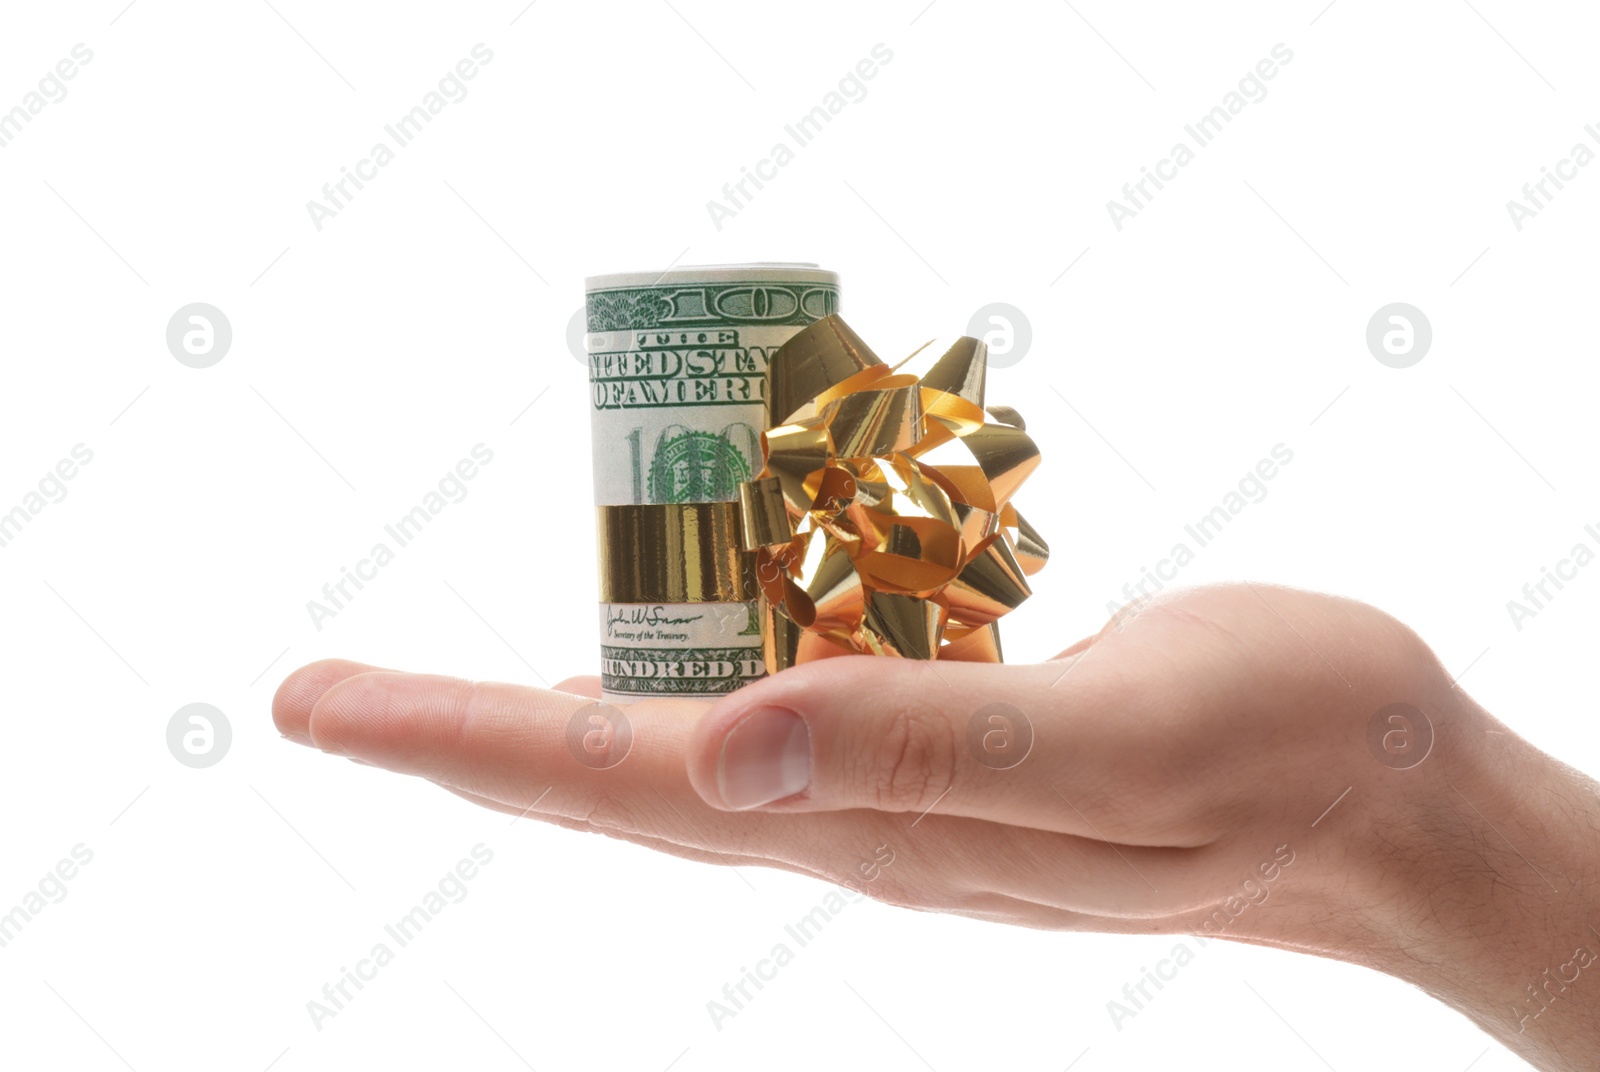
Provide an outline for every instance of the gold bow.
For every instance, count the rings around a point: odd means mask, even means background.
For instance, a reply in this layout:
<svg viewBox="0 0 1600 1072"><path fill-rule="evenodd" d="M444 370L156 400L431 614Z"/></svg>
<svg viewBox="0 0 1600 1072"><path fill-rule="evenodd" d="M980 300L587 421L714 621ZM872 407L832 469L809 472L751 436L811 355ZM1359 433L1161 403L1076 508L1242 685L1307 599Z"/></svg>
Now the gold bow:
<svg viewBox="0 0 1600 1072"><path fill-rule="evenodd" d="M756 576L762 595L766 668L770 674L799 662L850 653L987 662L1002 661L997 620L1032 594L1025 578L1044 567L1048 546L1009 501L1041 459L1016 410L985 406L986 345L964 336L947 345L930 342L893 367L880 360L837 314L809 325L774 353L767 373L769 429L762 437L765 469L739 488L744 548L756 551Z"/></svg>

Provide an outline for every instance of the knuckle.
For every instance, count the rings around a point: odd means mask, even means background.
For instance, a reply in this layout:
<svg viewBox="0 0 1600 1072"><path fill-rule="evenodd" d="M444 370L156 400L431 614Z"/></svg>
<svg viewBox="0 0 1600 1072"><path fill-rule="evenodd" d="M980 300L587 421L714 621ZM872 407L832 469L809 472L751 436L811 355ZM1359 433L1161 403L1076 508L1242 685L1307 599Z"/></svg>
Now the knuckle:
<svg viewBox="0 0 1600 1072"><path fill-rule="evenodd" d="M886 719L864 783L876 806L884 811L909 811L926 809L954 784L958 765L958 742L949 721L934 710L914 705L896 707Z"/></svg>
<svg viewBox="0 0 1600 1072"><path fill-rule="evenodd" d="M639 828L633 810L615 797L608 794L602 794L584 803L579 813L564 820L559 824L565 828L612 835L635 833Z"/></svg>
<svg viewBox="0 0 1600 1072"><path fill-rule="evenodd" d="M447 706L450 715L443 724L451 731L453 739L445 743L462 748L495 722L497 711L493 693L480 681L460 680L452 684Z"/></svg>
<svg viewBox="0 0 1600 1072"><path fill-rule="evenodd" d="M950 875L941 873L902 874L897 875L887 872L874 881L865 883L848 879L838 880L838 884L875 901L893 907L932 913L961 913L969 909L975 902L994 895Z"/></svg>

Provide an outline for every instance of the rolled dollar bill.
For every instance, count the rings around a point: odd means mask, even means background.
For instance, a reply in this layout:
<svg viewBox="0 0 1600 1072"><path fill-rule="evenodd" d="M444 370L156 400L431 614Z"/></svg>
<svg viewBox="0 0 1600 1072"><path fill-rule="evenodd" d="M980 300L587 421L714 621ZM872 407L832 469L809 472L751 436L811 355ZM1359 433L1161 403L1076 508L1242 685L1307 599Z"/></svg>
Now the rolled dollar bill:
<svg viewBox="0 0 1600 1072"><path fill-rule="evenodd" d="M738 508L739 486L763 469L760 435L767 428L766 377L769 356L803 327L839 310L838 276L811 264L757 263L590 277L586 282L593 457L600 567L601 680L604 700L621 703L649 696L714 697L763 676L761 617L752 555L741 548Z"/></svg>

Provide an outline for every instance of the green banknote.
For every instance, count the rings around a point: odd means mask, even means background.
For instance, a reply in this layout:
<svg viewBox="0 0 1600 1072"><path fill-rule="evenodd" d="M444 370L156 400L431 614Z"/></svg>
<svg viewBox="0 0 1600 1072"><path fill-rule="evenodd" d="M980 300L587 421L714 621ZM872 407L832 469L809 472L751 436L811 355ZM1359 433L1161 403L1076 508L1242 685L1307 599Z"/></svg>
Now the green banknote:
<svg viewBox="0 0 1600 1072"><path fill-rule="evenodd" d="M774 265L677 270L660 275L601 276L588 281L587 314L596 504L709 502L737 499L739 484L761 468L760 433L765 429L764 390L768 356L804 326L838 310L837 276L812 267Z"/></svg>
<svg viewBox="0 0 1600 1072"><path fill-rule="evenodd" d="M676 269L667 272L600 276L587 280L587 336L596 505L696 503L737 500L739 485L762 469L760 434L766 429L765 376L770 355L804 326L839 310L839 288L836 274L803 264L755 264ZM762 674L756 605L736 604L602 604L602 685L608 699L622 700L654 695L714 695L732 690Z"/></svg>

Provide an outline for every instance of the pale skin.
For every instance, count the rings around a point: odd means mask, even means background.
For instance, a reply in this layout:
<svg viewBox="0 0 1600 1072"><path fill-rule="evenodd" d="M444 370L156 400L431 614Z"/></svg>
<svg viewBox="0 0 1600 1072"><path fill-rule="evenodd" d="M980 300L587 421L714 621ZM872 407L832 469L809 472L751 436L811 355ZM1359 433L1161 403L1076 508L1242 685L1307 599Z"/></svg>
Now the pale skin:
<svg viewBox="0 0 1600 1072"><path fill-rule="evenodd" d="M1039 665L990 665L848 657L801 665L712 703L655 699L626 706L634 737L625 759L608 767L603 744L582 763L568 745L568 721L599 698L597 678L572 678L553 690L392 671L333 659L308 665L285 679L272 704L277 727L290 740L432 782L488 808L623 839L703 863L778 867L852 887L891 904L1043 929L1212 935L1354 962L1405 979L1453 1006L1537 1068L1560 1072L1593 1067L1600 1031L1600 787L1529 745L1472 701L1412 630L1370 605L1257 583L1171 592L1121 614L1100 632ZM1021 761L1001 770L968 741L973 714L997 700L1012 705L1032 728L1033 744ZM1369 726L1380 709L1399 702L1424 712L1433 734L1424 759L1386 762L1369 746ZM763 747L790 744L781 766L760 765Z"/></svg>

